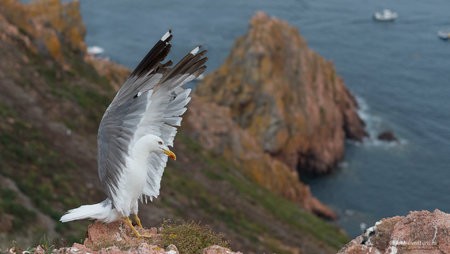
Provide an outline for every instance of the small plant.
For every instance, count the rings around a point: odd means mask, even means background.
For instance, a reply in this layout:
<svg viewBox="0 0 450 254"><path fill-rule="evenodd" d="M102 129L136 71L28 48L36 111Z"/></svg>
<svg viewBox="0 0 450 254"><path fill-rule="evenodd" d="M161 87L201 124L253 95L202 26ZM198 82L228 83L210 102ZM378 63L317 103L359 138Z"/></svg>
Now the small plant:
<svg viewBox="0 0 450 254"><path fill-rule="evenodd" d="M52 252L56 247L54 243L45 235L40 239L39 244L40 248L41 247L45 254L51 254Z"/></svg>
<svg viewBox="0 0 450 254"><path fill-rule="evenodd" d="M229 242L225 240L223 234L219 234L212 231L210 227L206 226L203 226L196 222L192 222L177 224L165 221L162 226L162 243L164 247L166 247L171 244L174 244L182 254L196 254L200 253L203 249L212 245L218 245L224 247L229 247Z"/></svg>

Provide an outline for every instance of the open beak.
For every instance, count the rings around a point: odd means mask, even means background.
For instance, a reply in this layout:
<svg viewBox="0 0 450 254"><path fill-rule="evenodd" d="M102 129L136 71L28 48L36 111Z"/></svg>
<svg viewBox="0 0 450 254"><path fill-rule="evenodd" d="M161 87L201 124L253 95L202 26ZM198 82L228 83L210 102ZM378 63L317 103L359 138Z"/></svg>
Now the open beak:
<svg viewBox="0 0 450 254"><path fill-rule="evenodd" d="M163 149L164 154L165 154L170 158L174 160L176 160L176 156L173 152L168 149Z"/></svg>

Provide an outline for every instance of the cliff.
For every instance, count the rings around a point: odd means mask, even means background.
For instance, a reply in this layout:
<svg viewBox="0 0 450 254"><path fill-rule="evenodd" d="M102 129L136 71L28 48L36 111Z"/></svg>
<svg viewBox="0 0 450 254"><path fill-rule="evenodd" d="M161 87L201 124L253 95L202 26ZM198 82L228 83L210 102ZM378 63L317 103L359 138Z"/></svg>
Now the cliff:
<svg viewBox="0 0 450 254"><path fill-rule="evenodd" d="M236 163L244 173L260 185L297 203L307 210L327 218L335 218L335 214L318 200L312 196L308 187L300 181L299 173L323 173L331 171L343 156L345 138L360 140L365 137L364 124L357 114L357 106L354 99L335 72L333 65L309 49L297 30L284 22L260 12L251 19L248 33L238 39L224 64L205 78L197 87L187 118L186 123L189 135L200 142L203 147Z"/></svg>
<svg viewBox="0 0 450 254"><path fill-rule="evenodd" d="M35 1L31 4L22 4L18 1L2 0L0 6L0 112L0 181L0 252L10 247L14 241L17 248L41 245L67 246L84 238L88 222L59 223L58 219L67 210L81 205L99 202L105 197L98 181L96 155L96 137L99 120L119 85L125 80L128 70L115 64L90 57L85 54L84 37L85 29L80 16L78 3L62 3L52 0ZM151 204L140 206L140 216L144 225L161 225L163 219L198 221L211 226L213 230L224 234L232 249L256 253L333 253L349 240L338 228L323 221L292 202L256 184L243 171L240 164L201 147L187 129L181 129L176 139L174 150L178 156L177 161L169 163L164 174L160 197ZM209 105L201 103L196 97L192 102L197 111ZM150 38L147 46L152 46L155 40Z"/></svg>
<svg viewBox="0 0 450 254"><path fill-rule="evenodd" d="M450 225L450 215L437 210L433 212L425 211L419 211L411 212L406 216L399 216L383 219L370 228L362 235L357 237L340 250L337 254L379 254L383 253L388 254L399 253L397 254L432 253L450 253L450 237L449 233Z"/></svg>
<svg viewBox="0 0 450 254"><path fill-rule="evenodd" d="M285 22L260 12L251 19L248 33L237 40L230 54L222 66L204 79L197 89L196 94L204 100L229 109L229 115L236 125L254 139L254 144L246 143L246 139L224 142L220 147L230 151L229 157L237 157L241 161L247 161L246 153L259 154L257 157L270 156L285 165L292 171L290 177L295 177L296 172L320 174L332 171L344 155L344 140L348 138L361 141L366 135L363 121L358 117L356 101L345 86L342 80L336 73L333 64L309 49L305 41L299 34L298 30ZM261 171L253 177L258 178L276 178L271 174L265 174ZM247 147L245 154L234 147ZM274 167L281 167L274 162ZM275 168L271 171L281 171ZM252 156L256 161L260 159Z"/></svg>

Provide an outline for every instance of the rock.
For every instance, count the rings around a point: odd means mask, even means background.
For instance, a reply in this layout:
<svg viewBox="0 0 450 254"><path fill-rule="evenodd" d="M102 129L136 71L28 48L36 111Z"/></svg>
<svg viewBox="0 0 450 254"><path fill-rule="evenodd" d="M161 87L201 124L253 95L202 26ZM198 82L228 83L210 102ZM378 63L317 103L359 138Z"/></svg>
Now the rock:
<svg viewBox="0 0 450 254"><path fill-rule="evenodd" d="M309 187L300 182L298 174L295 170L291 170L287 165L273 158L262 150L264 149L259 146L257 140L247 131L241 128L237 123L232 120L230 108L222 106L206 101L205 98L194 95L189 108L184 126L186 133L199 142L205 148L234 162L248 176L253 180L271 191L279 194L297 203L306 210L331 219L335 219L336 215L332 210L324 205L318 200L312 196ZM204 119L208 119L206 123Z"/></svg>
<svg viewBox="0 0 450 254"><path fill-rule="evenodd" d="M357 237L341 249L338 254L389 253L399 253L403 254L412 253L450 253L450 215L437 210L433 212L425 211L417 211L409 213L407 216L400 217L400 216L384 219L378 222L372 227L366 230L364 234Z"/></svg>
<svg viewBox="0 0 450 254"><path fill-rule="evenodd" d="M96 222L88 226L87 237L83 244L75 243L70 247L65 247L53 250L48 250L44 249L40 246L36 246L34 253L40 254L52 252L50 253L65 254L77 254L94 253L101 254L105 253L112 254L134 253L151 254L179 254L178 248L174 244L169 244L165 249L160 246L162 237L158 232L157 228L152 228L148 229L142 228L137 228L140 233L151 237L141 238L136 238L128 227L120 221L106 224L100 222ZM204 249L202 253L209 254L243 254L240 252L234 252L227 248L216 245L212 245Z"/></svg>
<svg viewBox="0 0 450 254"><path fill-rule="evenodd" d="M125 225L120 221L116 222L106 224L100 222L96 222L88 226L87 237L82 244L75 243L72 247L61 248L55 252L60 253L137 253L166 254L167 252L162 248L158 246L161 237L157 232L157 228L143 229L137 228L140 233L150 236L150 238L138 238L134 236L129 227ZM178 252L172 251L171 254L177 254Z"/></svg>
<svg viewBox="0 0 450 254"><path fill-rule="evenodd" d="M2 8L1 13L5 15L6 20L18 27L16 34L21 34L26 33L31 39L24 40L24 44L31 50L51 57L68 68L69 66L66 62L70 60L64 58L63 45L67 45L71 50L85 54L87 49L84 40L86 32L79 9L79 1L75 1L62 3L60 0L43 0L33 1L30 3L24 4L16 0L2 1Z"/></svg>
<svg viewBox="0 0 450 254"><path fill-rule="evenodd" d="M385 131L381 132L377 137L379 140L390 142L398 142L398 140L392 131Z"/></svg>
<svg viewBox="0 0 450 254"><path fill-rule="evenodd" d="M264 153L284 163L293 171L298 170L302 173L322 174L332 171L344 155L344 144L345 138L360 140L366 136L363 121L357 116L357 103L335 71L333 64L309 49L305 41L299 34L298 30L287 23L278 19L270 17L264 13L259 12L251 19L248 33L237 40L229 56L221 67L207 76L197 87L196 94L205 100L227 108L233 121L255 139L257 146L262 148Z"/></svg>
<svg viewBox="0 0 450 254"><path fill-rule="evenodd" d="M208 247L204 249L202 253L205 254L243 254L240 252L234 252L227 248L222 247L217 245L213 245L213 246Z"/></svg>
<svg viewBox="0 0 450 254"><path fill-rule="evenodd" d="M357 105L354 99L335 72L333 65L309 49L297 30L284 22L260 12L252 18L248 33L237 40L227 60L220 68L209 75L198 85L186 118L188 133L206 148L233 161L253 180L270 190L297 202L306 209L327 218L337 218L332 210L322 204L310 194L309 188L299 181L299 173L325 173L332 170L344 155L344 141L346 137L359 140L366 136L363 123L356 113Z"/></svg>
<svg viewBox="0 0 450 254"><path fill-rule="evenodd" d="M171 244L166 248L166 254L177 254L179 253L178 249L175 245Z"/></svg>
<svg viewBox="0 0 450 254"><path fill-rule="evenodd" d="M120 221L107 224L99 222L96 222L88 226L88 230L87 237L84 242L84 245L89 248L95 250L100 250L109 246L113 246L131 248L137 248L143 243L147 243L151 242L156 243L158 242L160 237L157 232L157 228L143 229L137 228L141 234L146 235L152 236L152 239L142 238L136 238L131 231L131 229Z"/></svg>

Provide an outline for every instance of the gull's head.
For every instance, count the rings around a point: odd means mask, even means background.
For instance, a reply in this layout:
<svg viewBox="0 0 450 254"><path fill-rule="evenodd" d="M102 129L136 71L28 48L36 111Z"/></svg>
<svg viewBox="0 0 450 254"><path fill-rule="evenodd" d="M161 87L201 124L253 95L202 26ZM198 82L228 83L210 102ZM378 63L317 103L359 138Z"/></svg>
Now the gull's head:
<svg viewBox="0 0 450 254"><path fill-rule="evenodd" d="M161 138L157 136L153 136L153 142L152 146L155 147L156 147L156 152L161 152L165 154L170 158L174 160L176 160L176 156L167 146Z"/></svg>

